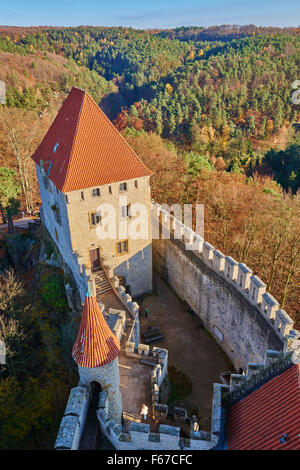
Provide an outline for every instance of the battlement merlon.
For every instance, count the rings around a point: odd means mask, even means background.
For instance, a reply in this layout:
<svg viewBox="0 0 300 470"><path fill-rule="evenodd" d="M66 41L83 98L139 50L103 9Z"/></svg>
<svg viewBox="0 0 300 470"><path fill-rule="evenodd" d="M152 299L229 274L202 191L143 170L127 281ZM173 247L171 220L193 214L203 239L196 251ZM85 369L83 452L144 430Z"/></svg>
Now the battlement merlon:
<svg viewBox="0 0 300 470"><path fill-rule="evenodd" d="M270 293L266 292L266 285L258 276L254 275L252 270L243 263L239 263L231 257L225 255L204 240L196 233L179 221L156 202L152 200L151 205L152 215L152 219L157 221L167 230L169 229L174 231L174 237L183 241L187 249L193 251L206 264L218 274L234 285L249 303L257 307L282 340L292 342L295 334L290 335L293 331L293 320L287 313L279 308L279 304Z"/></svg>

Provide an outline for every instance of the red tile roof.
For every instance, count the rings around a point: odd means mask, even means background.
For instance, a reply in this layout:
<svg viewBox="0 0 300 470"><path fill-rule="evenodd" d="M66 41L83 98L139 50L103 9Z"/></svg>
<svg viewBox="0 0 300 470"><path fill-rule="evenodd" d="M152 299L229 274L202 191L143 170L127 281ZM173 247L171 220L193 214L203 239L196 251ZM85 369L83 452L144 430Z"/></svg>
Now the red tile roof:
<svg viewBox="0 0 300 470"><path fill-rule="evenodd" d="M72 356L76 363L83 367L99 367L111 363L118 355L120 351L120 345L119 341L114 335L107 324L100 309L95 297L88 295L86 297L83 309L80 328L78 333L77 338L72 350Z"/></svg>
<svg viewBox="0 0 300 470"><path fill-rule="evenodd" d="M44 163L44 167L49 177L60 191L65 192L99 186L104 184L136 178L152 174L133 151L99 107L88 94L83 90L73 87L40 145L31 158L39 165L41 159Z"/></svg>
<svg viewBox="0 0 300 470"><path fill-rule="evenodd" d="M300 450L300 364L292 365L287 371L271 379L257 390L252 393L231 407L228 418L228 437L227 448L230 450ZM287 435L285 443L281 443L280 439Z"/></svg>

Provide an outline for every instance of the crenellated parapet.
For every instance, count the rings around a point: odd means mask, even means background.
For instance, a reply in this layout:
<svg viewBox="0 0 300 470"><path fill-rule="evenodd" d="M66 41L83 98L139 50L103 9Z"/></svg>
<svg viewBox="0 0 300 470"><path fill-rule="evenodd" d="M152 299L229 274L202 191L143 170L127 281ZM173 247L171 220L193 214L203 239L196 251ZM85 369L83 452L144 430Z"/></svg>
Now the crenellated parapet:
<svg viewBox="0 0 300 470"><path fill-rule="evenodd" d="M125 288L119 284L119 278L116 276L110 276L109 280L115 293L126 308L132 316L135 319L139 311L139 305L135 302L133 301L131 296L127 293L126 292Z"/></svg>
<svg viewBox="0 0 300 470"><path fill-rule="evenodd" d="M55 449L60 450L76 450L79 448L80 440L85 425L90 399L89 389L86 387L78 386L71 389L71 390L63 417L61 423L55 445Z"/></svg>
<svg viewBox="0 0 300 470"><path fill-rule="evenodd" d="M237 292L242 295L247 302L258 309L262 316L268 323L284 344L291 338L296 337L298 333L293 328L294 323L292 319L285 310L280 309L279 303L270 293L266 292L266 285L258 276L254 275L252 270L243 263L240 263L229 256L216 249L210 244L164 209L164 208L152 200L152 209L153 227L161 226L161 238L164 239L178 240L183 243L187 252L192 251L194 255L200 259L205 265L222 279L232 285Z"/></svg>
<svg viewBox="0 0 300 470"><path fill-rule="evenodd" d="M242 374L231 374L230 379L230 384L229 389L224 398L224 403L227 407L242 399L256 389L294 364L300 364L300 334L293 342L293 349L285 352L279 351L267 350L263 362L252 363L248 362L246 373Z"/></svg>
<svg viewBox="0 0 300 470"><path fill-rule="evenodd" d="M104 392L101 392L99 398L99 408L97 411L97 415L100 425L101 430L105 436L109 439L116 449L121 450L208 450L212 449L217 445L221 431L222 399L222 394L226 386L218 384L214 384L214 388L212 412L213 415L211 432L197 431L191 430L189 439L180 438L180 427L160 423L158 432L150 432L150 428L149 424L140 422L130 422L129 427L126 431L118 424L109 418L107 412L107 397Z"/></svg>

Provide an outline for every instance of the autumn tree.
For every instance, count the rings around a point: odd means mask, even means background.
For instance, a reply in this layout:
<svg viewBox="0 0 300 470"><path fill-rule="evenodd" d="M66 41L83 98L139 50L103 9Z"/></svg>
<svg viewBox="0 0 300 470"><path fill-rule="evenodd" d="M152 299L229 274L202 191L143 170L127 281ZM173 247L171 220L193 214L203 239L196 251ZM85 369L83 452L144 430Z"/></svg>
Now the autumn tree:
<svg viewBox="0 0 300 470"><path fill-rule="evenodd" d="M4 167L0 167L0 200L1 206L5 209L8 221L8 230L10 234L13 230L13 224L12 217L18 213L19 208L20 204L17 198L20 192L20 188L19 184L16 179L16 175L14 170Z"/></svg>
<svg viewBox="0 0 300 470"><path fill-rule="evenodd" d="M5 144L0 150L0 156L2 153L2 160L7 166L9 155L11 155L13 160L13 166L17 168L23 194L27 211L32 211L34 203L34 194L36 190L36 177L34 164L31 157L37 147L41 141L45 128L49 123L48 119L40 118L37 113L25 110L5 108L1 109L0 122L0 126L1 130L6 137Z"/></svg>

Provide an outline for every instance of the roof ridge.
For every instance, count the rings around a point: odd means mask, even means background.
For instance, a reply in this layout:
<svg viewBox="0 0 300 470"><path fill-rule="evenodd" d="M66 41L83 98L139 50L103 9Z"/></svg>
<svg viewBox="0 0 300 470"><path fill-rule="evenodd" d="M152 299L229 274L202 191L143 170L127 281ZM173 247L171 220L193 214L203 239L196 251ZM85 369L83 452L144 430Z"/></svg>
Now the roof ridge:
<svg viewBox="0 0 300 470"><path fill-rule="evenodd" d="M116 128L108 117L100 107L87 92L86 94L87 96L92 103L92 104L96 106L99 111L101 112L105 119L109 124L112 128L115 133L120 136L123 141L129 149L134 155L137 159L144 167L144 168L152 174L154 173L146 167L146 166L139 157L136 153L130 146L123 136L122 135Z"/></svg>
<svg viewBox="0 0 300 470"><path fill-rule="evenodd" d="M72 87L70 94L72 91L72 89L77 89L83 92L83 97L82 95L80 110L78 114L77 122L73 140L72 145L70 152L70 155L67 166L65 177L63 185L61 189L61 192L64 192L64 188L66 184L70 167L72 158L73 151L75 144L76 139L77 137L77 133L83 106L84 100L85 100L86 92L85 90L76 87ZM69 93L68 97L68 99L70 95Z"/></svg>
<svg viewBox="0 0 300 470"><path fill-rule="evenodd" d="M33 160L38 164L40 160L45 161L49 159L49 153L53 148L53 165L49 177L60 191L64 193L97 186L148 176L154 174L146 166L115 127L103 111L88 93L81 89L73 87L58 113L54 121L33 156ZM59 136L59 145L58 152L55 152L57 145Z"/></svg>

